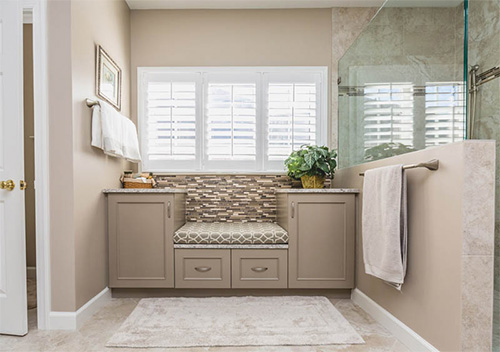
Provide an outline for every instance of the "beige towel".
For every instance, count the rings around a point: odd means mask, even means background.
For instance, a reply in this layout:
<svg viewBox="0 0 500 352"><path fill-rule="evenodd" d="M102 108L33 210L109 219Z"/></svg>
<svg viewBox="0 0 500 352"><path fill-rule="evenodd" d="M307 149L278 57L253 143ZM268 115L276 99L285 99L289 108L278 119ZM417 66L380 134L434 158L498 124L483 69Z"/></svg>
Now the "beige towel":
<svg viewBox="0 0 500 352"><path fill-rule="evenodd" d="M407 201L406 176L401 164L369 170L365 172L363 192L362 227L363 255L366 273L381 279L400 290L405 278L407 262Z"/></svg>

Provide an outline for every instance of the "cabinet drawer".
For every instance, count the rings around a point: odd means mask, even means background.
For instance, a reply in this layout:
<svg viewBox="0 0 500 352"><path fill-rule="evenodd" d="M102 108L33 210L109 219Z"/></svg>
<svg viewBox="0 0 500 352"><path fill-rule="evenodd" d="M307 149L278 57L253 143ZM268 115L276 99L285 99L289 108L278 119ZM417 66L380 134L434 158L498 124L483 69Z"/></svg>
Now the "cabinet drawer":
<svg viewBox="0 0 500 352"><path fill-rule="evenodd" d="M230 250L206 249L175 249L175 288L231 288L230 267Z"/></svg>
<svg viewBox="0 0 500 352"><path fill-rule="evenodd" d="M287 250L269 249L234 249L232 252L232 288L287 288L288 284L287 275Z"/></svg>

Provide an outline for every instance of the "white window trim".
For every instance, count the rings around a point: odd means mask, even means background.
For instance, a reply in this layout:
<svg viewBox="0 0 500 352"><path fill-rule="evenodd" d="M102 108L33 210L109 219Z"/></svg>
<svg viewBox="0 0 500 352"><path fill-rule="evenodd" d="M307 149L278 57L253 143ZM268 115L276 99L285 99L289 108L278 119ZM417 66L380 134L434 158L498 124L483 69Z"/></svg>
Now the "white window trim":
<svg viewBox="0 0 500 352"><path fill-rule="evenodd" d="M186 73L200 73L202 77L202 87L205 84L204 79L205 74L216 73L247 72L274 73L280 73L293 71L300 73L315 73L320 74L321 80L319 87L319 94L321 101L318 107L319 113L318 125L317 126L319 142L318 144L328 146L328 130L329 110L328 85L329 79L327 66L278 66L230 67L137 67L137 105L138 129L141 151L144 149L142 133L144 133L145 115L144 95L146 91L145 86L145 74ZM250 174L286 174L283 165L283 170L265 170L264 159L262 156L258 163L259 170L202 170L202 160L199 160L198 170L174 169L166 171L162 169L149 168L145 169L142 162L139 165L139 170L144 171L167 175L172 174ZM264 134L266 122L263 117L265 118L264 89L260 89L260 93L257 97L258 104L257 111L257 133ZM260 137L257 146L257 154L266 155L266 147L265 138ZM196 136L197 149L204 148L204 130ZM197 108L204 110L205 97L201 93L200 100L201 106ZM203 120L204 111L196 117Z"/></svg>

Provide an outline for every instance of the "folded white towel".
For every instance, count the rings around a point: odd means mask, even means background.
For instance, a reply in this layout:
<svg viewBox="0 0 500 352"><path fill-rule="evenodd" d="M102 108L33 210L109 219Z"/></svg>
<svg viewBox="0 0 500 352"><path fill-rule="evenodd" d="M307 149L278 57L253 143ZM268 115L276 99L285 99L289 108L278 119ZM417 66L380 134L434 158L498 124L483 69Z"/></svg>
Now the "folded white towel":
<svg viewBox="0 0 500 352"><path fill-rule="evenodd" d="M92 138L91 145L103 150L105 154L116 157L121 157L136 163L141 161L137 132L135 125L130 119L122 115L111 106L105 102L99 101L100 105L94 105L92 116Z"/></svg>
<svg viewBox="0 0 500 352"><path fill-rule="evenodd" d="M363 255L366 273L379 278L385 281L400 290L405 278L407 262L407 201L406 176L401 164L369 170L365 172L363 191L362 227Z"/></svg>

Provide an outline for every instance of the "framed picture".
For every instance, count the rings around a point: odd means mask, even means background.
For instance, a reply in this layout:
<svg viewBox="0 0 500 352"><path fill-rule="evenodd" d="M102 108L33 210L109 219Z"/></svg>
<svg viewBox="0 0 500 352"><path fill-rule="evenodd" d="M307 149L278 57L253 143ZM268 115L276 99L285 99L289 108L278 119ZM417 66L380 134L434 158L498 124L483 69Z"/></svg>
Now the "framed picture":
<svg viewBox="0 0 500 352"><path fill-rule="evenodd" d="M119 67L104 50L100 45L95 49L97 50L96 71L96 92L97 96L108 102L119 111L121 110L121 90L122 72Z"/></svg>

